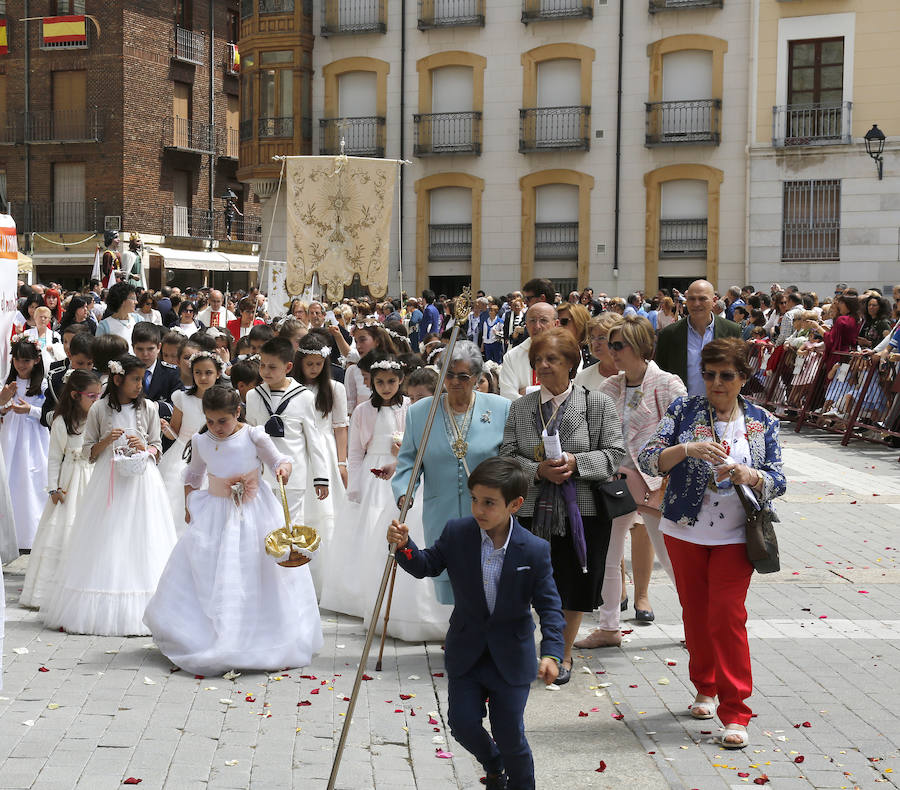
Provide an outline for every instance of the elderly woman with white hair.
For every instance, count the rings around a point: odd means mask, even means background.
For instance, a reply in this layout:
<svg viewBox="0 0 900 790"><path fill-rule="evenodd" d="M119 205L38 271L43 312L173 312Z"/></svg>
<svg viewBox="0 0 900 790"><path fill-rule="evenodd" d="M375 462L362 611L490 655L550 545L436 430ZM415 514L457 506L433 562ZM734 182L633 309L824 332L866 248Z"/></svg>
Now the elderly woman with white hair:
<svg viewBox="0 0 900 790"><path fill-rule="evenodd" d="M484 364L477 346L472 341L458 341L453 348L441 400L425 450L418 486L424 474L423 517L426 545L430 546L440 535L448 520L470 515L470 494L466 485L470 471L485 459L498 455L511 402L502 396L476 391L476 384ZM405 431L395 474L391 481L394 495L402 508L432 399L427 396L411 406L407 414ZM445 604L453 604L453 597L450 583L445 573L433 580L438 600Z"/></svg>

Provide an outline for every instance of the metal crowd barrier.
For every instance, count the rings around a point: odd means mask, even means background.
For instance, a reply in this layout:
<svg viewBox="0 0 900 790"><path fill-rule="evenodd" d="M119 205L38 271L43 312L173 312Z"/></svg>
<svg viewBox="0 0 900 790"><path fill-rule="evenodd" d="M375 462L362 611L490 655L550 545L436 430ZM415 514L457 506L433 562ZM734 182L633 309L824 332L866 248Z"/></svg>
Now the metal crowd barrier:
<svg viewBox="0 0 900 790"><path fill-rule="evenodd" d="M840 352L829 356L827 363L824 348L800 349L785 346L780 350L770 343L750 343L751 376L742 390L745 398L765 408L783 420L794 422L797 433L806 425L843 436L840 444L845 446L855 439L900 447L900 360L880 362L871 357L855 352Z"/></svg>

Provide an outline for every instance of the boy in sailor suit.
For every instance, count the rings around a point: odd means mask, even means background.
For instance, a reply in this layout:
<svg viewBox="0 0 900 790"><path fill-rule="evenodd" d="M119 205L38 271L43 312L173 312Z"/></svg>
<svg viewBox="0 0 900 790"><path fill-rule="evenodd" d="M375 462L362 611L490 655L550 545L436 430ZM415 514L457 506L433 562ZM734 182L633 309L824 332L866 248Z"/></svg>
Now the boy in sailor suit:
<svg viewBox="0 0 900 790"><path fill-rule="evenodd" d="M293 472L286 486L286 491L292 524L303 524L303 501L307 477L307 464L312 464L313 470L327 471L326 446L315 425L315 399L313 393L288 376L293 366L294 350L290 340L275 337L269 340L261 347L259 373L264 382L246 393L246 420L249 425L263 425L279 451L290 457L293 465ZM315 496L324 500L329 494L329 477L314 477ZM272 473L266 468L265 477L272 486L280 502L280 488Z"/></svg>

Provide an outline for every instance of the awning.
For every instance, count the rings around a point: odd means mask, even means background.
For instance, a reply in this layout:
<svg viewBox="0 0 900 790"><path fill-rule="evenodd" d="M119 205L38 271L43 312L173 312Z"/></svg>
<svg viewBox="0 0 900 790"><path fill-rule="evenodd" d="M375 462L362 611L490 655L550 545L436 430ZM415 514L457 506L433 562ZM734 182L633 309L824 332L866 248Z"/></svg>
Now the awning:
<svg viewBox="0 0 900 790"><path fill-rule="evenodd" d="M33 263L32 258L19 252L17 254L18 259L17 264L17 272L21 274L29 272L33 270Z"/></svg>
<svg viewBox="0 0 900 790"><path fill-rule="evenodd" d="M236 272L254 272L258 270L259 264L259 257L255 255L246 255L223 252L218 253L227 260L229 270Z"/></svg>
<svg viewBox="0 0 900 790"><path fill-rule="evenodd" d="M179 249L148 245L147 249L150 255L155 255L162 258L164 268L171 269L213 271L227 271L229 267L228 262L222 254L213 252Z"/></svg>
<svg viewBox="0 0 900 790"><path fill-rule="evenodd" d="M31 257L31 262L34 267L48 266L83 266L92 267L94 260L94 252L89 254L67 253L34 253Z"/></svg>

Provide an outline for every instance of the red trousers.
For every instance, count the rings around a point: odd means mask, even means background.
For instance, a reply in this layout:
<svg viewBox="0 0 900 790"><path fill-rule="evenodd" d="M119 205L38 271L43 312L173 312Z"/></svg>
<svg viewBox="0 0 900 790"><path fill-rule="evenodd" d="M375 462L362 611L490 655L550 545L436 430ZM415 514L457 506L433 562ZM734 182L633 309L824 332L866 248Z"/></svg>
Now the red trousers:
<svg viewBox="0 0 900 790"><path fill-rule="evenodd" d="M696 544L665 535L665 541L674 572L677 590L682 608L686 643L689 654L689 675L699 694L719 698L718 715L723 724L738 724L746 727L751 718L751 709L743 702L752 694L752 673L747 633L745 600L753 570L746 556L746 544L710 546Z"/></svg>

